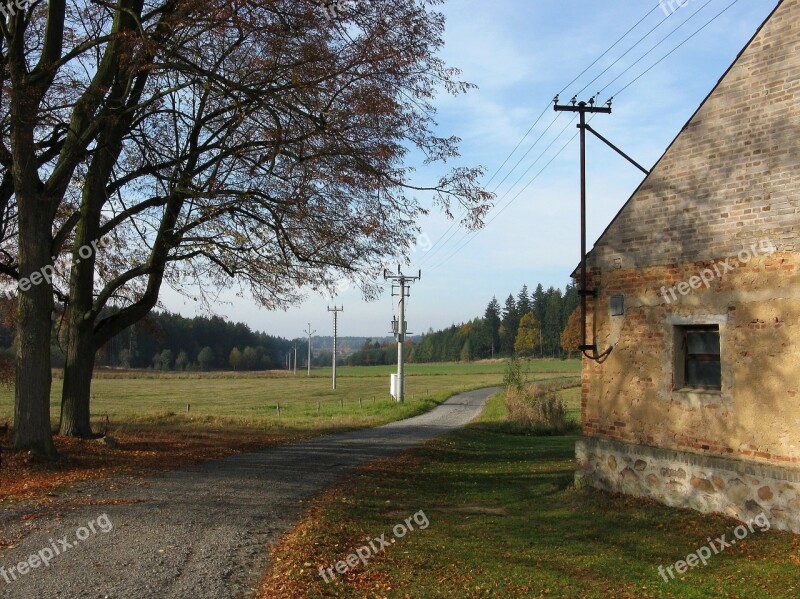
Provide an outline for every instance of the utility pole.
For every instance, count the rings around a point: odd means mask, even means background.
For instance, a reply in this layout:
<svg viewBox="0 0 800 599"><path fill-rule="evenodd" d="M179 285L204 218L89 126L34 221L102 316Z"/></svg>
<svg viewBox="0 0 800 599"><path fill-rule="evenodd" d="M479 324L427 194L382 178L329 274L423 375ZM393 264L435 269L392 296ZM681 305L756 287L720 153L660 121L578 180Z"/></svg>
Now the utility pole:
<svg viewBox="0 0 800 599"><path fill-rule="evenodd" d="M338 312L343 311L343 307L337 308L334 304L333 308L328 307L328 311L333 313L333 345L332 368L332 388L336 390L336 362L337 340L337 330Z"/></svg>
<svg viewBox="0 0 800 599"><path fill-rule="evenodd" d="M405 337L408 333L407 328L407 323L405 319L405 298L409 295L408 286L421 278L421 269L416 276L409 276L402 274L398 265L398 275L389 275L387 270L384 268L384 279L389 280L396 281L399 288L399 296L398 319L392 322L392 331L396 336L398 344L398 365L396 387L396 402L404 402L404 375L403 348ZM394 289L395 285L393 284L392 295L394 298Z"/></svg>
<svg viewBox="0 0 800 599"><path fill-rule="evenodd" d="M311 371L311 341L312 335L317 331L312 331L310 323L308 323L308 330L303 332L308 335L308 357L307 366L308 372L307 376L310 377Z"/></svg>
<svg viewBox="0 0 800 599"><path fill-rule="evenodd" d="M296 375L297 373L297 347L296 342L293 347L294 349L294 367L293 374Z"/></svg>
<svg viewBox="0 0 800 599"><path fill-rule="evenodd" d="M557 94L554 99L554 111L559 112L578 112L580 120L578 126L580 133L580 176L581 248L581 260L580 271L581 282L579 293L581 300L582 342L578 349L587 357L594 360L600 359L609 353L609 349L599 356L596 342L587 345L586 317L587 309L587 296L595 297L597 291L588 289L588 278L586 258L586 130L590 131L597 137L647 175L649 172L621 150L593 129L586 122L586 113L596 113L611 114L611 105L613 98L609 99L604 105L595 105L596 95L587 102L583 101L577 102L574 96L568 105L558 105L559 98ZM591 351L591 355L585 352Z"/></svg>

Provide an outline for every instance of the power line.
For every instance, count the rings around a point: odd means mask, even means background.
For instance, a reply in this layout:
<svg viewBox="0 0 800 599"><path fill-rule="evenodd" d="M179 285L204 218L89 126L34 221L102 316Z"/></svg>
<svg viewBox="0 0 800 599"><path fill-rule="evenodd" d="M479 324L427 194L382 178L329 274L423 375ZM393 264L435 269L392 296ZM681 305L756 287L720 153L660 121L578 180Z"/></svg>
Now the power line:
<svg viewBox="0 0 800 599"><path fill-rule="evenodd" d="M534 182L555 159L578 136L576 132L570 139L525 186L485 223L484 228L476 231L466 232L464 236L458 243L457 247L432 267L431 271L437 269L456 255L467 245L484 229L490 224ZM662 62L732 7L739 0L735 0L694 32L617 92L613 96L617 96ZM619 74L613 80L603 87L601 91L607 88L625 74L635 67L639 62L673 35L689 21L698 15L712 0L708 1L643 55ZM674 13L670 13L622 55L580 91L583 91L619 62L622 58L639 45L654 31L659 27ZM563 133L563 130L525 171L495 205L497 206L542 157L545 152L554 144ZM652 13L654 9L652 9L610 47L604 54L614 47ZM542 134L526 153L506 175L496 189L505 181L543 136ZM593 63L572 81L574 82L599 60L602 56ZM457 230L449 236L443 245L447 244L458 231ZM515 149L503 163L505 165L521 143ZM554 124L555 120L549 124L548 129ZM568 88L571 83L563 89Z"/></svg>
<svg viewBox="0 0 800 599"><path fill-rule="evenodd" d="M503 212L508 206L508 202L490 219L485 223L483 228L475 231L469 231L465 232L463 237L455 242L460 245L456 249L451 251L446 257L438 262L433 268L437 268L447 261L456 254L467 244L462 241L467 239L471 239L493 222L497 216ZM495 205L495 207L499 206L502 201L511 191L521 178L525 176L546 153L552 146L563 134L572 121L569 121L544 150L540 153L536 159L517 180L513 186L501 196ZM450 235L448 242L454 235L461 231L457 230ZM445 244L440 247L444 247Z"/></svg>
<svg viewBox="0 0 800 599"><path fill-rule="evenodd" d="M660 59L614 94L615 97L620 94L668 57L703 30L738 2L738 0L734 0L729 5L712 18Z"/></svg>
<svg viewBox="0 0 800 599"><path fill-rule="evenodd" d="M561 94L578 80L612 50L661 5L657 4L648 11L631 27L563 88L558 94ZM486 188L497 176L528 137L549 109L550 105L549 100L542 111L520 140L495 171L485 185ZM459 220L454 220L446 230L433 245L420 262L420 264L434 255L441 249L440 243L445 246L455 234L448 235L452 229L458 225L467 211L463 210ZM529 153L542 137L540 136L534 143L525 155ZM517 168L519 162L507 173L506 178ZM503 181L494 188L498 190ZM442 244L442 240L447 236L446 240Z"/></svg>
<svg viewBox="0 0 800 599"><path fill-rule="evenodd" d="M577 131L559 150L513 198L490 219L486 226L492 222L537 179L550 165L575 139L578 135ZM459 246L450 254L445 258L430 269L432 271L436 270L450 259L456 255L480 233L487 227L470 233L463 239L463 243Z"/></svg>
<svg viewBox="0 0 800 599"><path fill-rule="evenodd" d="M657 4L651 9L624 34L619 38L602 54L560 91L558 95L562 94L574 83L598 62L609 52L615 47L640 24L661 5ZM547 109L551 108L549 103L548 103Z"/></svg>
<svg viewBox="0 0 800 599"><path fill-rule="evenodd" d="M707 0L702 6L692 13L679 25L675 28L635 61L602 88L597 94L601 93L609 87L626 73L631 70L646 57L665 42L682 28L690 21L699 15L713 0Z"/></svg>
<svg viewBox="0 0 800 599"><path fill-rule="evenodd" d="M558 134L550 143L539 155L536 159L518 178L511 186L507 192L502 196L501 200L505 198L533 168L538 162L563 134L567 129L575 120L575 117L566 124ZM508 202L504 208L500 212L506 208L515 198Z"/></svg>
<svg viewBox="0 0 800 599"><path fill-rule="evenodd" d="M671 17L675 12L670 12L634 44L620 56L580 90L578 92L576 96L580 95L596 81L609 70L612 68L629 53L640 44Z"/></svg>
<svg viewBox="0 0 800 599"><path fill-rule="evenodd" d="M526 152L506 175L502 181L497 186L494 191L496 191L508 178L516 169L519 165L524 159L532 151L535 146L550 129L555 123L561 115L557 114L547 127Z"/></svg>
<svg viewBox="0 0 800 599"><path fill-rule="evenodd" d="M499 188L516 169L517 167L532 150L558 119L562 115L558 114L550 123L542 133L515 165L506 175L502 181L494 188L493 193L499 189ZM418 263L420 266L426 259L430 260L441 248L445 247L450 240L461 230L455 229L447 238L443 243L434 250L427 253ZM538 161L541 156L523 173L523 177ZM444 235L446 235L455 226L456 222L454 221L447 230ZM501 202L508 193L507 191L501 198L496 201L495 206Z"/></svg>
<svg viewBox="0 0 800 599"><path fill-rule="evenodd" d="M525 140L530 134L541 119L547 112L549 108L549 102L541 113L523 136L514 148L508 155L500 166L495 171L491 178L485 183L486 188L495 178Z"/></svg>

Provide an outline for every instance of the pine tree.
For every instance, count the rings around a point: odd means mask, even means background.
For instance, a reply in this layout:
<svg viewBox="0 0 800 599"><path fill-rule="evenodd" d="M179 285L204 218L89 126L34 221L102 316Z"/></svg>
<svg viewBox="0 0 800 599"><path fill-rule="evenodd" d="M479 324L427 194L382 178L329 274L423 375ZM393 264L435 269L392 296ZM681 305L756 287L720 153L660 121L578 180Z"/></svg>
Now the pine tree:
<svg viewBox="0 0 800 599"><path fill-rule="evenodd" d="M517 297L516 305L518 314L521 319L524 315L532 311L532 306L530 298L529 298L527 285L524 284Z"/></svg>
<svg viewBox="0 0 800 599"><path fill-rule="evenodd" d="M552 356L557 356L560 352L560 339L562 331L562 294L561 290L550 287L546 293L547 298L545 306L545 316L542 326L543 341L545 353Z"/></svg>
<svg viewBox="0 0 800 599"><path fill-rule="evenodd" d="M484 320L489 333L490 342L492 353L500 350L501 306L494 295L485 311Z"/></svg>
<svg viewBox="0 0 800 599"><path fill-rule="evenodd" d="M516 335L519 325L519 317L514 296L510 294L506 300L502 320L500 338L501 336L501 345L503 352L509 355L513 354Z"/></svg>
<svg viewBox="0 0 800 599"><path fill-rule="evenodd" d="M532 295L532 308L537 319L540 323L544 322L546 307L546 295L542 285L538 284Z"/></svg>

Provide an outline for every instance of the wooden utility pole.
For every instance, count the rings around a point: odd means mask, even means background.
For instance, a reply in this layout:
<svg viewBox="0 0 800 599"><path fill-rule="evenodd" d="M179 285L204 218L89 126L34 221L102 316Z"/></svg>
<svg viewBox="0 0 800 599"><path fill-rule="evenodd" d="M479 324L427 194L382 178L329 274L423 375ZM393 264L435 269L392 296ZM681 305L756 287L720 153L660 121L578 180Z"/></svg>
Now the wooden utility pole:
<svg viewBox="0 0 800 599"><path fill-rule="evenodd" d="M586 318L587 314L587 296L595 297L595 290L588 289L588 277L586 259L586 148L585 134L587 130L591 132L602 141L647 175L650 172L640 165L616 146L593 129L586 122L586 113L596 113L611 114L611 98L603 105L595 105L596 97L592 97L588 102L581 101L577 102L575 96L571 99L570 104L564 105L558 104L559 96L554 97L554 110L558 112L578 112L580 120L577 126L580 132L580 177L581 249L580 278L581 282L579 292L581 300L581 344L578 349L587 357L594 360L601 359L611 351L610 349L599 355L596 343L587 344Z"/></svg>

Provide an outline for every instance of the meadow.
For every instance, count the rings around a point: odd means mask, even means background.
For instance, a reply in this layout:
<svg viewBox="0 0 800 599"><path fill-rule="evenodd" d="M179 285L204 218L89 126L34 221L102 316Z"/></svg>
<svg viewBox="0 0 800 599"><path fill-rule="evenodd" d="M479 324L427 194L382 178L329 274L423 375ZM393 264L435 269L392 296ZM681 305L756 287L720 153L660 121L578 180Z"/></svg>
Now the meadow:
<svg viewBox="0 0 800 599"><path fill-rule="evenodd" d="M178 372L98 370L93 381L91 409L93 430L111 440L109 444L58 436L54 439L61 458L55 463L43 463L22 452L4 454L0 477L0 502L43 496L78 481L135 471L177 468L239 452L255 451L271 445L387 423L425 412L460 391L502 384L505 362L498 360L469 363L431 364L409 364L406 371L406 401L398 404L389 397L389 376L392 366L337 368L337 390L332 389L331 369L315 369L308 378L306 371L236 372ZM526 362L529 380L578 380L580 361L545 360ZM51 396L51 419L54 430L58 427L62 373L55 370ZM0 388L0 422L13 422L13 389ZM13 431L0 434L0 449L9 450L13 443Z"/></svg>
<svg viewBox="0 0 800 599"><path fill-rule="evenodd" d="M187 373L179 372L98 370L93 381L91 393L93 424L99 427L127 424L163 424L220 425L285 427L307 429L371 426L415 415L430 409L451 395L462 391L501 384L506 363L500 360L473 363L411 364L406 366L406 401L400 405L389 396L389 375L396 368L389 366L337 367L337 388L333 390L331 369L314 369L309 378L306 371L232 372ZM580 365L578 360L566 361L547 360L526 362L525 367L531 380L570 379L578 376ZM61 388L60 372L56 371L51 392L51 416L54 426L58 424ZM0 420L13 420L13 389L1 389L0 394Z"/></svg>

